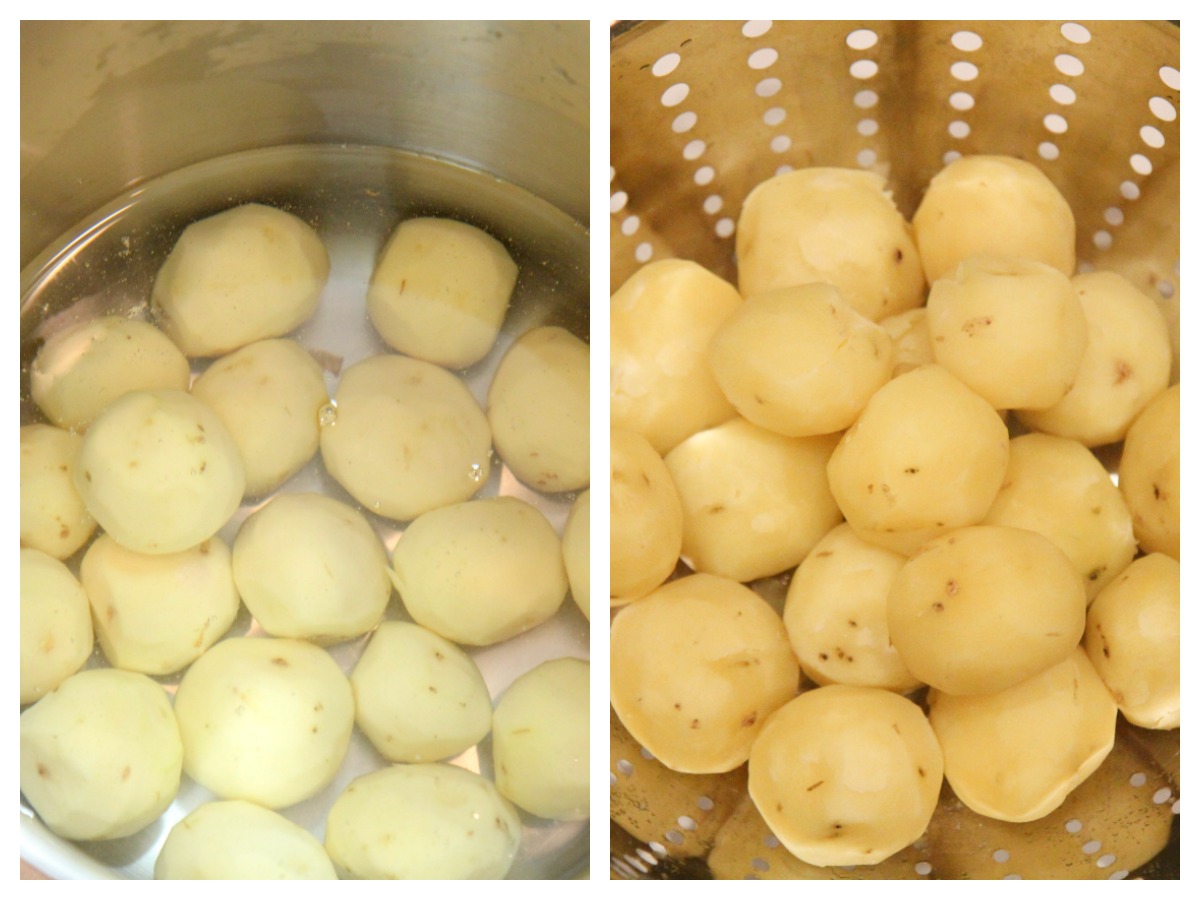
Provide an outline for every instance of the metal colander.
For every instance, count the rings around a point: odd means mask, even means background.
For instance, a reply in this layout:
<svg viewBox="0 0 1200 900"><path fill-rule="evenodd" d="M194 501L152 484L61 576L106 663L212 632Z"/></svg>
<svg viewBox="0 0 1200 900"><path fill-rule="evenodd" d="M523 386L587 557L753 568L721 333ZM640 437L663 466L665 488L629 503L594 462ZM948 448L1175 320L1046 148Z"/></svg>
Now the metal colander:
<svg viewBox="0 0 1200 900"><path fill-rule="evenodd" d="M1162 22L830 22L719 21L617 23L611 33L610 273L614 290L645 262L669 257L690 258L736 284L734 236L743 200L754 186L777 173L809 166L859 167L884 174L901 213L911 217L931 176L958 156L984 153L1016 156L1038 165L1066 197L1076 217L1079 268L1117 271L1160 302L1172 330L1178 379L1179 215L1179 28ZM947 787L927 833L912 846L877 866L816 868L786 852L747 799L745 767L724 775L679 775L662 766L630 736L613 714L611 750L611 871L614 878L1010 878L1178 878L1179 732L1152 732L1119 723L1116 746L1102 767L1049 816L1023 826L990 820L964 809ZM751 585L780 609L787 575Z"/></svg>

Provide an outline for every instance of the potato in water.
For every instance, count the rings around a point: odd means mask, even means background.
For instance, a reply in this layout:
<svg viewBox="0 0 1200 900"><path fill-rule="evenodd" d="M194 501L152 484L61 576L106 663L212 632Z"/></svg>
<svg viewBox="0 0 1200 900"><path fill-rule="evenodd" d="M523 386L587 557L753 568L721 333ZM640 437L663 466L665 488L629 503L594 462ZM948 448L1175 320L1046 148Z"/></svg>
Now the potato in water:
<svg viewBox="0 0 1200 900"><path fill-rule="evenodd" d="M1114 744L1117 707L1082 647L1075 646L1065 659L1006 689L981 696L954 696L935 689L929 693L930 721L945 756L945 776L959 799L974 812L1004 821L1025 822L1041 818L1060 806L1070 791L1097 769Z"/></svg>
<svg viewBox="0 0 1200 900"><path fill-rule="evenodd" d="M172 827L155 861L154 878L158 880L284 880L307 879L335 880L337 876L324 847L311 833L276 812L246 801L230 800L205 802Z"/></svg>
<svg viewBox="0 0 1200 900"><path fill-rule="evenodd" d="M677 565L683 541L683 512L678 492L664 462L646 438L635 432L614 428L610 432L610 605L620 605L642 597L667 580Z"/></svg>
<svg viewBox="0 0 1200 900"><path fill-rule="evenodd" d="M341 793L326 816L325 847L340 877L348 879L502 879L510 871L520 845L521 821L513 806L499 794L494 784L472 771L441 763L398 764L360 776Z"/></svg>
<svg viewBox="0 0 1200 900"><path fill-rule="evenodd" d="M88 598L83 588L65 564L42 551L32 548L22 548L20 552L20 702L22 706L37 701L83 667L90 656L94 645L93 627Z"/></svg>
<svg viewBox="0 0 1200 900"><path fill-rule="evenodd" d="M36 548L58 559L66 559L82 547L95 531L96 522L86 508L74 484L72 473L82 440L78 434L45 424L31 424L20 429L20 539L22 547Z"/></svg>
<svg viewBox="0 0 1200 900"><path fill-rule="evenodd" d="M312 317L329 274L329 257L319 237L307 223L284 211L259 204L245 204L189 224L159 270L150 299L165 332L188 357L209 357L224 354L250 343L287 334Z"/></svg>
<svg viewBox="0 0 1200 900"><path fill-rule="evenodd" d="M772 714L754 743L749 760L749 793L762 816L782 844L803 861L820 866L846 866L878 863L909 845L923 834L936 807L943 776L942 752L927 719L915 703L892 692L877 688L831 685L807 691Z"/></svg>
<svg viewBox="0 0 1200 900"><path fill-rule="evenodd" d="M1139 546L1145 552L1160 552L1180 560L1180 387L1176 384L1153 399L1133 422L1127 432L1119 467L1119 487L1133 517L1133 530Z"/></svg>
<svg viewBox="0 0 1200 900"><path fill-rule="evenodd" d="M653 756L675 772L708 773L729 771L746 762L754 739L769 714L796 695L800 674L779 615L759 596L735 580L698 573L671 582L618 612L611 624L611 703L624 726Z"/></svg>
<svg viewBox="0 0 1200 900"><path fill-rule="evenodd" d="M148 826L167 810L179 790L183 755L180 734L166 691L146 675L114 669L91 669L77 673L20 715L20 789L39 817L55 833L70 840L108 840L129 836Z"/></svg>
<svg viewBox="0 0 1200 900"><path fill-rule="evenodd" d="M455 369L465 368L485 357L495 343L519 272L503 244L482 230L464 222L432 217L402 221L385 244L371 278L367 294L367 310L372 324L390 347L406 355Z"/></svg>
<svg viewBox="0 0 1200 900"><path fill-rule="evenodd" d="M562 541L563 558L572 598L586 618L590 619L590 490L583 490L573 503L563 530Z"/></svg>
<svg viewBox="0 0 1200 900"><path fill-rule="evenodd" d="M517 678L504 692L496 707L492 740L494 777L499 792L520 808L536 816L553 820L580 821L589 818L589 663L575 658L556 658L543 663Z"/></svg>
<svg viewBox="0 0 1200 900"><path fill-rule="evenodd" d="M201 402L183 391L133 391L112 404L89 428L75 463L74 478L76 489L101 527L120 545L139 553L175 553L203 543L225 525L242 500L245 478L240 452L219 417Z"/></svg>

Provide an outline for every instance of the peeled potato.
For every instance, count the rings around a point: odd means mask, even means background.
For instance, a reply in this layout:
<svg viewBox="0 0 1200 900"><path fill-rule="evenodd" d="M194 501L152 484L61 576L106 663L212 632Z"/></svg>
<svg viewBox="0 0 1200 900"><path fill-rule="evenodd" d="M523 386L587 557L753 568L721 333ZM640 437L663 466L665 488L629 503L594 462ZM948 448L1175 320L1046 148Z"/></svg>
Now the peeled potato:
<svg viewBox="0 0 1200 900"><path fill-rule="evenodd" d="M864 170L814 167L799 169L763 181L746 197L737 227L738 290L746 297L783 287L819 282L833 284L856 312L874 322L922 304L925 282L910 228L893 202L882 175Z"/></svg>
<svg viewBox="0 0 1200 900"><path fill-rule="evenodd" d="M1083 635L1087 601L1082 580L1065 554L1047 538L1034 532L1005 526L981 525L955 530L927 544L896 573L888 598L887 617L890 638L906 665L915 677L949 695L993 694L1034 676L1067 657Z"/></svg>
<svg viewBox="0 0 1200 900"><path fill-rule="evenodd" d="M1180 563L1165 554L1153 553L1136 560L1096 597L1088 613L1084 644L1089 658L1128 721L1144 728L1163 730L1180 727Z"/></svg>
<svg viewBox="0 0 1200 900"><path fill-rule="evenodd" d="M22 706L37 701L83 667L90 656L94 645L93 628L88 598L81 584L62 562L37 549L23 547L20 552L20 702Z"/></svg>
<svg viewBox="0 0 1200 900"><path fill-rule="evenodd" d="M30 388L33 399L52 422L64 428L82 431L111 403L131 391L164 389L187 390L190 377L188 360L164 333L148 323L115 316L109 316L82 322L51 335L39 351L30 370Z"/></svg>
<svg viewBox="0 0 1200 900"><path fill-rule="evenodd" d="M959 799L975 812L1008 822L1026 822L1041 818L1060 806L1068 794L1099 767L1114 745L1117 706L1081 647L1074 647L1065 659L1000 692L977 696L953 696L934 689L929 693L930 721L945 756L945 776Z"/></svg>
<svg viewBox="0 0 1200 900"><path fill-rule="evenodd" d="M354 722L354 700L348 680L332 657L319 647L302 641L279 638L230 638L218 643L191 665L177 688L174 708L184 749L184 772L221 799L246 799L272 809L290 806L316 794L333 780L347 751Z"/></svg>
<svg viewBox="0 0 1200 900"><path fill-rule="evenodd" d="M562 542L563 558L567 573L571 596L586 618L590 618L590 490L584 490L577 497L571 508L563 531Z"/></svg>
<svg viewBox="0 0 1200 900"><path fill-rule="evenodd" d="M646 438L635 432L614 428L610 431L610 597L612 605L620 605L643 596L664 582L674 570L678 561L683 541L683 513L678 492L664 462Z"/></svg>
<svg viewBox="0 0 1200 900"><path fill-rule="evenodd" d="M199 220L186 228L158 272L150 298L164 330L188 357L219 356L255 341L285 335L312 317L329 273L329 257L315 230L294 215L260 204L245 204Z"/></svg>
<svg viewBox="0 0 1200 900"><path fill-rule="evenodd" d="M167 810L179 790L183 752L172 706L162 686L142 674L113 669L91 669L77 673L20 715L20 790L43 822L55 833L69 840L107 840L130 836L148 826Z"/></svg>
<svg viewBox="0 0 1200 900"><path fill-rule="evenodd" d="M507 874L516 857L521 837L521 818L490 781L473 772L442 763L398 764L360 776L347 787L332 805L326 820L325 847L340 877L351 879L501 879Z"/></svg>
<svg viewBox="0 0 1200 900"><path fill-rule="evenodd" d="M363 360L343 372L336 391L334 414L321 426L320 449L326 469L367 510L405 522L438 507L467 500L480 490L491 472L491 435L486 416L465 384L450 372L432 364L395 355L382 355Z"/></svg>
<svg viewBox="0 0 1200 900"><path fill-rule="evenodd" d="M273 339L253 343L215 361L196 381L191 392L220 416L237 445L246 470L246 495L253 497L270 492L294 474L316 454L319 441L318 415L320 410L329 400L321 370L311 355L295 342L285 339Z"/></svg>
<svg viewBox="0 0 1200 900"><path fill-rule="evenodd" d="M962 157L945 166L930 182L912 221L925 275L931 284L951 273L964 258L980 254L1020 257L1045 263L1070 276L1075 270L1075 218L1069 205L1051 180L1035 165L1013 157L979 155Z"/></svg>
<svg viewBox="0 0 1200 900"><path fill-rule="evenodd" d="M666 258L644 265L612 295L610 306L610 426L642 434L662 456L689 435L724 422L735 415L735 410L720 389L707 366L708 345L716 329L743 301L735 287L694 262Z"/></svg>
<svg viewBox="0 0 1200 900"><path fill-rule="evenodd" d="M549 619L561 606L569 588L559 537L542 512L524 501L509 496L465 502L427 513L410 524L393 553L394 582L409 615L418 623L451 641L477 646L494 644L520 634Z"/></svg>
<svg viewBox="0 0 1200 900"><path fill-rule="evenodd" d="M104 534L91 545L81 564L81 579L91 605L97 637L106 659L115 667L157 676L180 671L200 656L228 631L241 607L234 582L229 547L216 536L192 548L172 554L141 554L124 548Z"/></svg>
<svg viewBox="0 0 1200 900"><path fill-rule="evenodd" d="M93 534L96 524L75 487L72 473L82 440L78 434L45 424L22 426L20 433L20 532L21 546L39 549L58 559L66 559L82 547Z"/></svg>
<svg viewBox="0 0 1200 900"><path fill-rule="evenodd" d="M749 793L762 816L783 846L803 861L820 866L841 866L877 863L902 850L923 834L936 808L943 772L942 752L923 712L915 703L892 692L877 688L831 685L805 692L772 714L754 743L749 760Z"/></svg>
<svg viewBox="0 0 1200 900"><path fill-rule="evenodd" d="M589 485L589 412L590 350L586 343L561 327L543 326L525 333L505 352L488 390L487 413L498 455L521 482L543 492L554 493L581 489Z"/></svg>
<svg viewBox="0 0 1200 900"><path fill-rule="evenodd" d="M492 700L479 669L467 654L450 642L413 622L389 621L379 624L349 677L355 698L356 723L379 753L390 762L417 762L443 760L456 755L479 743L492 728Z"/></svg>
<svg viewBox="0 0 1200 900"><path fill-rule="evenodd" d="M306 879L335 880L337 876L322 844L308 831L277 813L246 801L210 801L199 806L172 827L155 861L154 878L158 880L283 880Z"/></svg>
<svg viewBox="0 0 1200 900"><path fill-rule="evenodd" d="M633 737L669 769L685 773L712 773L732 770L747 760L754 739L769 714L797 694L800 673L779 615L757 594L735 581L703 573L674 580L618 612L611 624L611 699L613 708Z"/></svg>
<svg viewBox="0 0 1200 900"><path fill-rule="evenodd" d="M552 659L519 676L504 692L496 707L492 742L494 775L498 791L517 806L538 817L563 821L580 821L589 818L589 663L575 658Z"/></svg>
<svg viewBox="0 0 1200 900"><path fill-rule="evenodd" d="M1175 385L1154 398L1131 424L1127 432L1118 471L1119 487L1132 515L1134 536L1144 552L1160 552L1180 560L1180 386Z"/></svg>
<svg viewBox="0 0 1200 900"><path fill-rule="evenodd" d="M363 514L346 504L320 494L279 494L251 515L239 529L232 552L232 574L243 601L265 631L273 636L310 639L318 643L333 643L366 633L380 620L392 593L386 550Z"/></svg>
<svg viewBox="0 0 1200 900"><path fill-rule="evenodd" d="M236 445L218 416L197 399L181 391L142 391L127 394L110 406L89 428L76 460L74 479L78 492L101 527L122 546L140 553L172 553L198 545L223 527L241 502L245 483L244 468Z"/></svg>
<svg viewBox="0 0 1200 900"><path fill-rule="evenodd" d="M450 368L466 368L486 356L496 341L519 270L501 243L474 225L443 218L415 218L401 222L382 249L367 292L367 311L373 326L393 350Z"/></svg>
<svg viewBox="0 0 1200 900"><path fill-rule="evenodd" d="M717 330L709 346L709 365L720 387L744 419L788 437L838 433L851 425L874 392L892 376L892 342L883 328L856 312L832 285L816 283L775 289L748 297Z"/></svg>

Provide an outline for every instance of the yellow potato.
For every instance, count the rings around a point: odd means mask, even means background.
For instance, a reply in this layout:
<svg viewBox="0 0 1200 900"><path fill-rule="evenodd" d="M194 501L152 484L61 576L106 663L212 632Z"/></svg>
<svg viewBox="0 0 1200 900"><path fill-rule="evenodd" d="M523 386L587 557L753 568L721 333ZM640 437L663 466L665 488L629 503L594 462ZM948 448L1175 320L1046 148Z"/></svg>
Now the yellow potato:
<svg viewBox="0 0 1200 900"><path fill-rule="evenodd" d="M832 283L856 312L875 322L922 304L925 282L910 228L895 206L882 175L864 170L812 167L777 175L759 184L745 199L736 232L739 291L747 297L774 289L815 282Z"/></svg>
<svg viewBox="0 0 1200 900"><path fill-rule="evenodd" d="M1088 656L1127 720L1144 728L1166 730L1180 727L1180 563L1165 554L1153 553L1136 560L1096 597L1088 613L1084 644Z"/></svg>
<svg viewBox="0 0 1200 900"><path fill-rule="evenodd" d="M923 834L936 808L943 772L942 752L923 712L915 703L889 691L877 688L831 685L805 692L771 715L754 743L749 762L749 793L760 814L783 845L802 861L819 866L842 866L877 863L904 849Z"/></svg>
<svg viewBox="0 0 1200 900"><path fill-rule="evenodd" d="M1060 806L1071 791L1098 768L1114 745L1117 706L1081 647L1074 647L1066 658L1027 679L998 692L979 696L953 696L934 689L929 693L930 721L944 753L946 778L959 799L974 812L1004 821L1027 822L1042 818Z"/></svg>
<svg viewBox="0 0 1200 900"><path fill-rule="evenodd" d="M751 745L768 715L797 694L800 673L779 615L757 594L732 580L698 573L671 582L618 612L611 624L611 703L629 733L670 770L686 773L728 772L748 760Z"/></svg>
<svg viewBox="0 0 1200 900"><path fill-rule="evenodd" d="M832 285L814 283L772 290L748 297L718 328L709 346L709 366L724 394L746 420L786 436L808 436L840 432L851 425L871 396L891 377L893 351L886 330L855 311Z"/></svg>
<svg viewBox="0 0 1200 900"><path fill-rule="evenodd" d="M932 283L952 272L963 259L980 254L1020 257L1040 261L1070 276L1075 270L1075 220L1069 205L1050 179L1033 164L1013 157L980 155L962 157L945 166L930 182L912 221L926 278Z"/></svg>
<svg viewBox="0 0 1200 900"><path fill-rule="evenodd" d="M635 432L613 428L610 433L610 599L611 605L620 605L642 597L667 580L677 565L683 542L683 511L678 492L664 462L646 438Z"/></svg>
<svg viewBox="0 0 1200 900"><path fill-rule="evenodd" d="M927 544L898 571L889 592L887 618L891 641L914 676L944 693L956 695L988 694L1006 689L1061 661L1077 646L1083 634L1087 601L1081 578L1065 554L1046 537L1031 531L990 524L957 529Z"/></svg>
<svg viewBox="0 0 1200 900"><path fill-rule="evenodd" d="M62 427L82 432L112 402L131 391L164 389L187 390L190 376L188 360L165 334L148 323L116 316L107 316L76 324L50 336L38 353L30 370L30 388L33 399L52 422Z"/></svg>
<svg viewBox="0 0 1200 900"><path fill-rule="evenodd" d="M96 522L87 509L74 484L73 471L82 439L78 434L45 424L32 424L20 428L20 546L41 550L58 559L67 559L86 543L95 530Z"/></svg>
<svg viewBox="0 0 1200 900"><path fill-rule="evenodd" d="M1118 471L1119 487L1132 515L1134 534L1141 549L1147 553L1160 552L1180 560L1180 386L1175 385L1154 398L1131 424L1127 432Z"/></svg>
<svg viewBox="0 0 1200 900"><path fill-rule="evenodd" d="M562 539L563 560L567 572L571 596L586 618L590 618L590 490L584 490L577 497L572 506L564 527Z"/></svg>
<svg viewBox="0 0 1200 900"><path fill-rule="evenodd" d="M253 497L269 493L293 475L317 453L319 439L318 415L329 399L321 369L309 353L293 341L286 339L272 339L253 343L215 361L196 381L191 392L219 415L239 448L246 472L246 495Z"/></svg>
<svg viewBox="0 0 1200 900"><path fill-rule="evenodd" d="M498 367L488 391L487 413L497 453L519 481L541 491L553 493L582 489L589 484L590 349L585 342L561 327L543 326L525 333L507 350Z"/></svg>
<svg viewBox="0 0 1200 900"><path fill-rule="evenodd" d="M284 211L259 204L245 204L194 222L185 229L157 274L150 299L164 330L188 357L214 357L261 339L283 336L311 318L329 274L329 257L319 237L307 223Z"/></svg>
<svg viewBox="0 0 1200 900"><path fill-rule="evenodd" d="M1033 260L998 256L971 256L930 287L927 319L935 360L999 410L1014 408L1043 409L1060 402L1075 382L1088 340L1087 322L1081 304L1067 276L1051 266Z"/></svg>
<svg viewBox="0 0 1200 900"><path fill-rule="evenodd" d="M81 580L91 606L97 638L106 658L113 667L159 676L179 671L194 661L229 630L241 606L233 578L229 548L217 535L193 548L169 554L142 554L124 548L104 534L90 546L81 564Z"/></svg>
<svg viewBox="0 0 1200 900"><path fill-rule="evenodd" d="M842 519L830 490L826 470L838 436L784 437L739 418L687 438L666 456L665 463L683 504L683 558L693 569L745 582L782 572L797 565L824 534Z"/></svg>
<svg viewBox="0 0 1200 900"><path fill-rule="evenodd" d="M735 287L693 262L666 258L644 265L612 295L610 305L610 414L612 427L641 433L662 456L688 436L732 418L736 412L714 380L706 361L709 343L718 326L743 302Z"/></svg>
<svg viewBox="0 0 1200 900"><path fill-rule="evenodd" d="M94 645L93 628L88 598L81 584L62 562L37 549L23 547L20 552L20 704L24 706L40 699L82 668L90 656Z"/></svg>
<svg viewBox="0 0 1200 900"><path fill-rule="evenodd" d="M401 222L382 249L367 291L367 310L372 324L390 347L404 354L454 369L466 368L486 356L496 341L519 271L503 245L481 229L460 221L433 217L409 219Z"/></svg>

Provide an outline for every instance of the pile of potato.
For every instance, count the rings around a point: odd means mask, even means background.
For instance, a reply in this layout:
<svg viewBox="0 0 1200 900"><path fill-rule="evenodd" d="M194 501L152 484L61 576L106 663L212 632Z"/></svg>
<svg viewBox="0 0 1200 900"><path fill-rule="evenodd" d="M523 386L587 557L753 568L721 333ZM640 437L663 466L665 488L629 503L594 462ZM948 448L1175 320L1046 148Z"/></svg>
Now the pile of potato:
<svg viewBox="0 0 1200 900"><path fill-rule="evenodd" d="M468 651L510 639L553 617L570 592L587 614L588 344L559 327L537 327L520 336L500 361L485 407L476 401L459 372L493 352L519 273L503 244L473 225L435 218L404 220L379 254L364 311L392 352L360 360L340 374L332 398L314 355L288 336L315 313L329 273L329 256L314 228L283 210L250 203L195 222L182 232L152 286L152 323L111 316L72 323L51 332L31 367L31 395L46 419L21 430L21 791L48 828L69 840L108 840L138 833L164 814L187 775L215 796L172 827L154 870L159 878L500 878L517 859L524 815L560 821L588 818L588 663L577 658L554 659L519 676L495 701ZM342 768L355 727L379 750L380 768L351 782L328 813L324 843L286 818L286 809L329 787ZM481 497L496 455L525 486L549 494L581 492L565 541L537 507L515 497ZM317 458L337 487L321 494L276 489ZM493 778L445 763L491 735ZM392 558L363 510L408 525ZM344 671L326 647L355 638L366 644L352 671ZM227 635L243 604L258 624L246 638ZM252 510L228 545L219 534L247 501ZM384 617L395 590L412 622ZM87 665L97 641L108 667Z"/></svg>
<svg viewBox="0 0 1200 900"><path fill-rule="evenodd" d="M1179 728L1179 385L1169 385L1173 346L1157 302L1115 272L1076 272L1074 218L1066 201L1039 168L1011 157L977 156L954 160L933 178L911 223L894 207L881 175L819 167L777 175L749 193L738 221L736 287L688 260L655 260L637 271L611 298L611 702L629 733L662 764L680 773L722 773L748 764L748 794L773 836L797 858L815 866L874 864L896 854L926 833L944 781L970 810L1009 823L1044 818L1101 765L1113 746L1117 715L1145 729ZM782 614L752 588L757 580L781 577L787 586ZM1116 480L1093 451L1124 441Z"/></svg>

